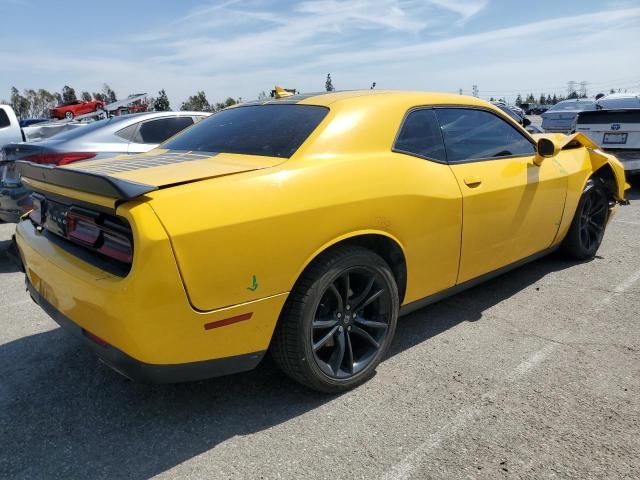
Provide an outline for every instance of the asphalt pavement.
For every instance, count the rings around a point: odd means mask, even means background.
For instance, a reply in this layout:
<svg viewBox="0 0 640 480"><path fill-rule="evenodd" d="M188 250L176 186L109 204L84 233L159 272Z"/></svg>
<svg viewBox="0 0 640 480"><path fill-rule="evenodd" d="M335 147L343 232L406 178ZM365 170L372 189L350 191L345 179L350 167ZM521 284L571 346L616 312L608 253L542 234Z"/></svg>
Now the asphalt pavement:
<svg viewBox="0 0 640 480"><path fill-rule="evenodd" d="M23 277L4 255L14 226L0 223L0 478L122 479L171 478L220 479L280 479L575 478L640 479L640 189L630 192L631 205L618 210L596 259L583 263L569 262L554 254L401 319L392 348L371 382L338 397L313 393L285 378L268 358L253 372L188 384L153 386L132 383L102 365L86 348L56 326L30 299L25 291Z"/></svg>

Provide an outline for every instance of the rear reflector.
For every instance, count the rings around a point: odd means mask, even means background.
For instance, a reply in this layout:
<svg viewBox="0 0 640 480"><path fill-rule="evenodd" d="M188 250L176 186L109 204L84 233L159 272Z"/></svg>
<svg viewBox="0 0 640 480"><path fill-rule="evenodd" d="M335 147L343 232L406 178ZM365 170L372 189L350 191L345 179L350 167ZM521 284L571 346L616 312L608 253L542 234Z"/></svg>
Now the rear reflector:
<svg viewBox="0 0 640 480"><path fill-rule="evenodd" d="M204 325L204 330L208 330L221 327L235 323L251 319L252 317L252 312L247 313L225 319L208 323Z"/></svg>
<svg viewBox="0 0 640 480"><path fill-rule="evenodd" d="M30 155L21 159L27 161L40 164L45 164L64 165L78 161L90 159L95 157L97 153L91 152L66 152L64 153L43 153Z"/></svg>

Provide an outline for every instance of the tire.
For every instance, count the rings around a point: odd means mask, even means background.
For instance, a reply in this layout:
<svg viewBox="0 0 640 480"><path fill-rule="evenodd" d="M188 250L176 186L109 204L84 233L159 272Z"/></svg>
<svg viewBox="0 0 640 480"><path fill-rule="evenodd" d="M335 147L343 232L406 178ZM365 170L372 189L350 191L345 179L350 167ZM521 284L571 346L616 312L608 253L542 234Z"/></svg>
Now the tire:
<svg viewBox="0 0 640 480"><path fill-rule="evenodd" d="M579 260L586 260L594 257L602 241L609 216L609 199L602 179L598 177L588 179L579 202L572 222L568 232L561 245L562 250L568 257Z"/></svg>
<svg viewBox="0 0 640 480"><path fill-rule="evenodd" d="M342 246L321 256L308 267L297 282L282 311L271 346L271 354L284 373L296 381L312 389L326 393L338 393L354 388L372 377L377 366L387 351L395 333L399 308L398 288L390 267L381 257L368 249L352 246Z"/></svg>
<svg viewBox="0 0 640 480"><path fill-rule="evenodd" d="M67 111L64 113L64 117L69 120L70 120L74 118L74 115L72 111Z"/></svg>

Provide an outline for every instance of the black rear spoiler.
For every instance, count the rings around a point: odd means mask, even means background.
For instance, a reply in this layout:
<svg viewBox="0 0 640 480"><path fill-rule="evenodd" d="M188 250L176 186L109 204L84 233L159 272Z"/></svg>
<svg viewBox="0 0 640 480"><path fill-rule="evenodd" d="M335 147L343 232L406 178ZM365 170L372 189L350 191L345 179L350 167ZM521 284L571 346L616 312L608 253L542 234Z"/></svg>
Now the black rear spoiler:
<svg viewBox="0 0 640 480"><path fill-rule="evenodd" d="M96 173L33 163L25 161L16 161L16 165L22 176L26 178L76 190L126 201L159 189L155 186L131 181Z"/></svg>

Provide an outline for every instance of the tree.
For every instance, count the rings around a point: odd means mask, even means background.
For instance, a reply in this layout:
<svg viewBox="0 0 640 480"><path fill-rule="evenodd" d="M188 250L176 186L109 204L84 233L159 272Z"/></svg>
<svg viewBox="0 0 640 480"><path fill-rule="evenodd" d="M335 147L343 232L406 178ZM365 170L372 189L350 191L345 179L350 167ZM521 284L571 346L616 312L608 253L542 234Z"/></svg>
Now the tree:
<svg viewBox="0 0 640 480"><path fill-rule="evenodd" d="M554 94L552 98L552 103L551 101L552 105L553 105L557 104L559 100L558 99L556 94Z"/></svg>
<svg viewBox="0 0 640 480"><path fill-rule="evenodd" d="M103 86L103 91L104 97L103 101L107 103L113 103L117 101L117 97L115 91L111 89L109 85L105 83Z"/></svg>
<svg viewBox="0 0 640 480"><path fill-rule="evenodd" d="M75 90L67 85L65 85L62 90L62 99L63 103L67 103L76 102L77 100Z"/></svg>
<svg viewBox="0 0 640 480"><path fill-rule="evenodd" d="M19 91L16 87L12 87L11 90L10 104L19 119L27 118L29 110L30 105L28 99L20 95Z"/></svg>
<svg viewBox="0 0 640 480"><path fill-rule="evenodd" d="M92 99L91 93L87 91L83 91L81 95L82 100L89 101L93 100Z"/></svg>
<svg viewBox="0 0 640 480"><path fill-rule="evenodd" d="M552 102L552 98L550 94L548 94L546 99L545 104L550 105L554 104Z"/></svg>
<svg viewBox="0 0 640 480"><path fill-rule="evenodd" d="M544 105L546 102L546 98L545 94L541 94L538 103L540 105Z"/></svg>
<svg viewBox="0 0 640 480"><path fill-rule="evenodd" d="M493 102L495 101L494 97L490 97L490 100L488 101Z"/></svg>
<svg viewBox="0 0 640 480"><path fill-rule="evenodd" d="M195 96L190 96L187 101L183 102L181 106L181 110L186 111L211 111L211 106L207 99L204 91L198 91Z"/></svg>
<svg viewBox="0 0 640 480"><path fill-rule="evenodd" d="M516 106L520 107L522 104L523 103L522 98L520 94L518 94L515 101Z"/></svg>
<svg viewBox="0 0 640 480"><path fill-rule="evenodd" d="M327 76L325 83L325 90L329 92L334 91L335 89L332 82L331 76L330 72Z"/></svg>
<svg viewBox="0 0 640 480"><path fill-rule="evenodd" d="M534 96L533 93L530 93L526 98L526 103L535 103L535 101L536 101Z"/></svg>
<svg viewBox="0 0 640 480"><path fill-rule="evenodd" d="M262 101L267 99L267 95L265 91L264 90L260 92L258 96L258 100Z"/></svg>
<svg viewBox="0 0 640 480"><path fill-rule="evenodd" d="M158 111L170 111L171 109L169 100L164 89L163 89L158 92L158 97L153 100L153 110Z"/></svg>

